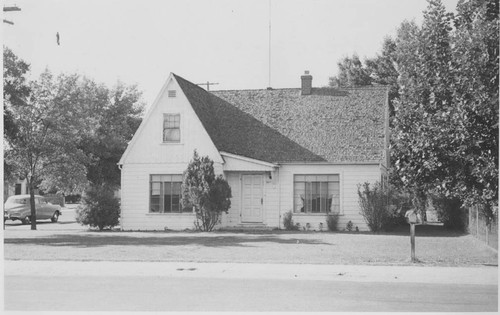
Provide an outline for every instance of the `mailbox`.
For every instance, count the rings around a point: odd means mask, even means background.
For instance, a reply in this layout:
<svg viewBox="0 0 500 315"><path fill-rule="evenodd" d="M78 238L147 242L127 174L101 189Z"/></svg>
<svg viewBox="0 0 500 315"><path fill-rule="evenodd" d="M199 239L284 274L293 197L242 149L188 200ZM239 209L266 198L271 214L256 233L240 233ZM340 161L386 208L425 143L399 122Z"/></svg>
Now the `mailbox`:
<svg viewBox="0 0 500 315"><path fill-rule="evenodd" d="M422 222L422 220L421 215L414 210L410 210L406 212L405 217L407 221L407 223L412 224L421 224Z"/></svg>

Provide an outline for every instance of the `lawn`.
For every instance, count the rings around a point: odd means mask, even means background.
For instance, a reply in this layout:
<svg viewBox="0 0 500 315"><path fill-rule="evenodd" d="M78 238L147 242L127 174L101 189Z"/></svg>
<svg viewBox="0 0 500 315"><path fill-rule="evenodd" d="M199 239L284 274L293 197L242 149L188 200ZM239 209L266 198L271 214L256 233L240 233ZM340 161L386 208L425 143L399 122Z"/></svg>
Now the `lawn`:
<svg viewBox="0 0 500 315"><path fill-rule="evenodd" d="M27 229L4 230L4 258L11 260L75 260L142 261L231 262L335 264L409 265L410 241L407 225L391 233L382 234L358 233L300 232L277 231L241 232L220 231L210 233L194 232L101 232L89 231L81 228L74 230L43 230L31 231ZM497 265L497 252L469 235L450 232L445 230L440 226L417 226L416 255L422 266L468 266Z"/></svg>

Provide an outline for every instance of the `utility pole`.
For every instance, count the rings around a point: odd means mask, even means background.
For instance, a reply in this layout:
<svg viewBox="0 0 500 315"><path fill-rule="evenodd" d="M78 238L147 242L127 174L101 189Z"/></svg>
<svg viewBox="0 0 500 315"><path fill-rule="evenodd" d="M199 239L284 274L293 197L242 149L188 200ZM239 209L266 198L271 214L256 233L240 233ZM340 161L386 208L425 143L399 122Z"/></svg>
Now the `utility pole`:
<svg viewBox="0 0 500 315"><path fill-rule="evenodd" d="M209 91L210 85L217 85L220 83L212 83L208 81L205 83L197 83L197 85L206 85L207 91Z"/></svg>
<svg viewBox="0 0 500 315"><path fill-rule="evenodd" d="M19 7L15 6L4 6L3 8L3 12L22 11L21 10ZM15 24L11 21L4 19L3 18L3 22L7 24L13 25Z"/></svg>

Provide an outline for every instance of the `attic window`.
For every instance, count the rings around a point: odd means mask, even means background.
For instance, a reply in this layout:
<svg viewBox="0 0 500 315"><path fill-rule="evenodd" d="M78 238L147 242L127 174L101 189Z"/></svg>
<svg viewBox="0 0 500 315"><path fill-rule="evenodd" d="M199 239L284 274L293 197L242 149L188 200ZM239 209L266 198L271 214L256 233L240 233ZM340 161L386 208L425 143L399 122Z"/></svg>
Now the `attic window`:
<svg viewBox="0 0 500 315"><path fill-rule="evenodd" d="M163 125L163 142L179 142L180 140L180 114L164 114Z"/></svg>
<svg viewBox="0 0 500 315"><path fill-rule="evenodd" d="M173 98L176 97L176 90L168 90L168 96L169 98Z"/></svg>

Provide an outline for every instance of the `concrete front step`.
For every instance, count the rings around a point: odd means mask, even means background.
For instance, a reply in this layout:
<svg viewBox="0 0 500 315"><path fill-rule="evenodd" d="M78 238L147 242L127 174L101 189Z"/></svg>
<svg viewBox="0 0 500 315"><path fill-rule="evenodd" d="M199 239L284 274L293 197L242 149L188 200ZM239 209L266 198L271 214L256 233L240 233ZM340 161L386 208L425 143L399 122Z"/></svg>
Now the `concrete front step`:
<svg viewBox="0 0 500 315"><path fill-rule="evenodd" d="M242 231L270 231L276 228L270 227L264 224L240 224L236 226L226 227L221 228L220 230L235 231L241 230Z"/></svg>

